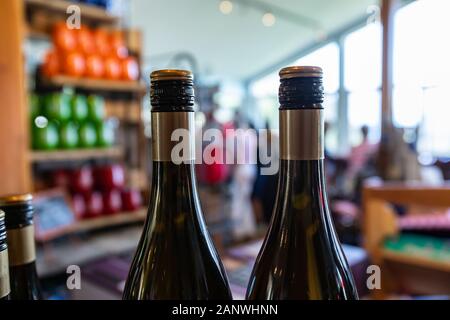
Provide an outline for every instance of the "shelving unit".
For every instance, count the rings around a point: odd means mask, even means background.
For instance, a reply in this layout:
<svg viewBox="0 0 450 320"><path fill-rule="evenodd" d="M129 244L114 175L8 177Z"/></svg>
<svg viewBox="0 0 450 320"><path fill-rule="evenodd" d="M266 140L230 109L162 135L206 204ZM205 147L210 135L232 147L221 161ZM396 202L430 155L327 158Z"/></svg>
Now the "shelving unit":
<svg viewBox="0 0 450 320"><path fill-rule="evenodd" d="M80 8L81 14L84 19L98 23L109 24L115 24L119 21L118 17L112 15L106 11L101 8L91 5L89 5L62 0L25 0L25 5L30 8L40 9L52 13L66 14L67 7L71 5L76 5Z"/></svg>
<svg viewBox="0 0 450 320"><path fill-rule="evenodd" d="M0 120L0 142L3 152L0 158L0 194L32 192L40 187L33 180L40 175L39 169L53 170L55 162L63 162L62 166L74 167L78 165L77 161L86 161L96 159L110 159L117 160L127 169L129 186L137 186L137 177L146 178L146 148L141 113L142 98L146 91L145 85L140 82L110 81L59 76L49 79L41 79L51 88L70 87L81 93L89 92L103 95L108 103L116 103L123 118L116 117L119 121L119 126L126 134L120 135L116 147L101 149L86 149L43 151L30 150L29 108L27 98L30 89L34 89L35 78L25 76L27 56L23 57L23 45L25 41L38 39L47 41L51 39L51 31L54 23L65 21L68 16L66 10L69 5L77 5L81 10L82 22L92 28L100 27L108 29L117 29L121 19L98 7L64 0L16 0L12 1L0 1L0 28L8 31L1 34L0 39L5 50L1 57L0 65L8 65L0 80L0 84L4 106ZM64 272L67 265L74 264L79 265L100 256L131 249L135 247L142 229L142 224L146 217L146 210L143 208L134 212L123 212L112 215L77 221L59 230L53 230L39 246L37 263L40 275ZM138 30L123 30L127 46L139 62L141 55L140 34ZM147 190L139 184L139 188L145 195ZM129 228L133 230L132 237L128 232ZM133 121L133 126L129 125L126 121Z"/></svg>
<svg viewBox="0 0 450 320"><path fill-rule="evenodd" d="M113 148L103 149L87 149L56 151L32 151L30 154L30 160L33 162L43 162L66 161L74 161L94 159L109 158L119 158L123 157L123 150L118 147Z"/></svg>
<svg viewBox="0 0 450 320"><path fill-rule="evenodd" d="M105 96L107 105L115 101L114 99L124 99L125 103L120 103L121 107L112 111L120 110L121 118L107 110L106 114L119 120L122 138L134 140L132 142L122 141L119 147L108 149L79 149L67 151L28 151L27 160L32 164L46 162L66 162L108 158L120 160L133 171L133 176L138 172L145 176L146 164L146 141L143 135L143 128L140 104L147 90L146 85L139 81L129 81L85 78L79 78L61 75L50 78L39 76L36 80L36 87L45 91L55 89L70 88L83 93L101 94ZM98 27L117 30L121 18L113 15L101 7L64 0L21 0L25 28L23 28L23 39L40 40L51 40L51 33L53 24L63 21L68 17L67 10L68 6L75 5L79 7L81 12L82 23L94 28ZM136 58L140 61L141 53L141 38L138 30L123 30L127 46ZM32 184L27 190L33 190ZM32 178L27 178L31 184ZM133 132L131 137L129 132Z"/></svg>
<svg viewBox="0 0 450 320"><path fill-rule="evenodd" d="M62 87L66 86L71 87L93 91L120 92L128 92L143 95L146 93L146 89L145 85L139 82L135 81L106 80L100 79L76 78L65 76L56 76L49 79L43 79L45 85L51 86Z"/></svg>

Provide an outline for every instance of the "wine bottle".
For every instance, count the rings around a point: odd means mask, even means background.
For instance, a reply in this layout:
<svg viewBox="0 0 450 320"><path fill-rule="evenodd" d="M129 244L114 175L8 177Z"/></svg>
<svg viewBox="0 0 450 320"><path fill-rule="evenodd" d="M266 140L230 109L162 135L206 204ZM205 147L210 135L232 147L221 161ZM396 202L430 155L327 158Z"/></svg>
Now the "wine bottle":
<svg viewBox="0 0 450 320"><path fill-rule="evenodd" d="M0 210L0 300L9 300L10 292L9 268L7 243L6 236L6 232L4 216L5 216L4 212Z"/></svg>
<svg viewBox="0 0 450 320"><path fill-rule="evenodd" d="M328 208L323 165L324 154L323 137L323 100L322 69L318 67L289 67L280 70L279 107L280 123L280 169L275 206L269 229L252 272L247 292L247 299L276 300L337 300L358 299L353 279L335 231Z"/></svg>
<svg viewBox="0 0 450 320"><path fill-rule="evenodd" d="M6 227L9 261L9 272L11 289L10 300L38 300L42 299L41 289L36 270L36 254L34 238L33 212L32 197L30 194L19 195L0 197L0 207L5 213L5 223Z"/></svg>
<svg viewBox="0 0 450 320"><path fill-rule="evenodd" d="M152 146L153 174L149 209L143 232L129 272L124 291L123 298L133 300L165 300L169 299L184 300L207 300L230 299L231 295L225 272L206 228L198 198L194 168L195 159L194 134L194 103L193 76L189 71L175 70L162 70L151 73L151 88L150 92L152 108L151 118L152 124ZM173 158L171 154L178 142L171 139L172 134L177 128L188 134L186 147L178 160Z"/></svg>

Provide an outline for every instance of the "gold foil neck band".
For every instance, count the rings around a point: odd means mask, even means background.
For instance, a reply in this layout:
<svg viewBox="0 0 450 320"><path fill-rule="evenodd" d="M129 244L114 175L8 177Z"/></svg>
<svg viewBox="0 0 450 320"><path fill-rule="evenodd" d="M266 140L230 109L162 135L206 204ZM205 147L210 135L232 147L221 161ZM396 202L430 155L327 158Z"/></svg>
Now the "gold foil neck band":
<svg viewBox="0 0 450 320"><path fill-rule="evenodd" d="M323 109L299 109L295 110L280 110L280 158L284 160L319 160L324 158L323 125L324 127L323 113Z"/></svg>
<svg viewBox="0 0 450 320"><path fill-rule="evenodd" d="M195 137L194 112L152 112L152 159L155 161L160 161L173 162L177 164L190 161L195 160Z"/></svg>
<svg viewBox="0 0 450 320"><path fill-rule="evenodd" d="M314 66L293 66L289 67L286 67L280 70L279 75L281 80L282 79L298 78L303 77L322 77L323 73L322 68Z"/></svg>
<svg viewBox="0 0 450 320"><path fill-rule="evenodd" d="M9 273L8 254L8 250L4 250L0 252L0 298L2 298L6 296L10 293L10 284Z"/></svg>
<svg viewBox="0 0 450 320"><path fill-rule="evenodd" d="M151 73L150 77L151 81L168 80L193 80L193 75L190 71L184 70L168 69L164 69L162 70L158 70Z"/></svg>
<svg viewBox="0 0 450 320"><path fill-rule="evenodd" d="M34 225L30 225L23 228L11 229L7 230L7 238L9 257L9 263L11 266L15 266L27 264L35 261L36 257L35 245L34 236Z"/></svg>

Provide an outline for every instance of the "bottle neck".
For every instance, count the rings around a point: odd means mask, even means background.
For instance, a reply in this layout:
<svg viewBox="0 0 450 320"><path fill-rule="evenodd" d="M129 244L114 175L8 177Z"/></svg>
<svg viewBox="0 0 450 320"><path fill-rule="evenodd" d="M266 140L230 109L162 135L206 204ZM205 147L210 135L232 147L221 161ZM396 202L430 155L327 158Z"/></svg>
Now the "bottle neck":
<svg viewBox="0 0 450 320"><path fill-rule="evenodd" d="M325 179L323 161L324 157L323 134L323 128L324 124L323 115L323 110L318 108L312 109L302 109L280 110L280 177L278 193L283 195L287 195L291 199L284 199L285 205L292 208L289 212L304 212L304 214L311 215L321 214L326 208Z"/></svg>
<svg viewBox="0 0 450 320"><path fill-rule="evenodd" d="M189 164L195 160L195 137L194 116L194 112L176 111L178 112L152 112L151 116L152 124L152 161L171 162L178 165L182 163Z"/></svg>
<svg viewBox="0 0 450 320"><path fill-rule="evenodd" d="M317 108L316 104L314 108L294 109L288 109L280 110L280 160L320 160L324 159L324 129L323 108Z"/></svg>
<svg viewBox="0 0 450 320"><path fill-rule="evenodd" d="M7 238L9 261L9 267L26 265L32 263L36 260L36 254L34 230L33 218L34 214L34 210L31 201L3 206L1 209L5 211L5 222L7 234Z"/></svg>
<svg viewBox="0 0 450 320"><path fill-rule="evenodd" d="M152 193L152 200L159 208L156 212L162 212L165 220L173 215L178 215L181 213L196 212L198 204L197 193L195 179L195 143L194 112L152 112L152 158L153 162Z"/></svg>
<svg viewBox="0 0 450 320"><path fill-rule="evenodd" d="M7 229L8 237L8 247L9 263L10 267L26 265L35 262L36 258L36 252L34 238L34 224L28 224L30 225L23 226L19 228Z"/></svg>

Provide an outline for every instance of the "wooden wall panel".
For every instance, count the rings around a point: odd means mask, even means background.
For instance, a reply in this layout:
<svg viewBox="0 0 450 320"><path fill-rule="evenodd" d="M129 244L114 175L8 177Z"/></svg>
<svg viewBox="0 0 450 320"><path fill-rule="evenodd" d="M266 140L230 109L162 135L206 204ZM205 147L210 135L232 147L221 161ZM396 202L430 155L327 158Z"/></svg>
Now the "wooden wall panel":
<svg viewBox="0 0 450 320"><path fill-rule="evenodd" d="M22 50L24 27L24 14L23 1L15 0L0 1L0 124L0 194L20 193L31 191L30 174L30 168L28 158L28 128L25 86L24 58Z"/></svg>

